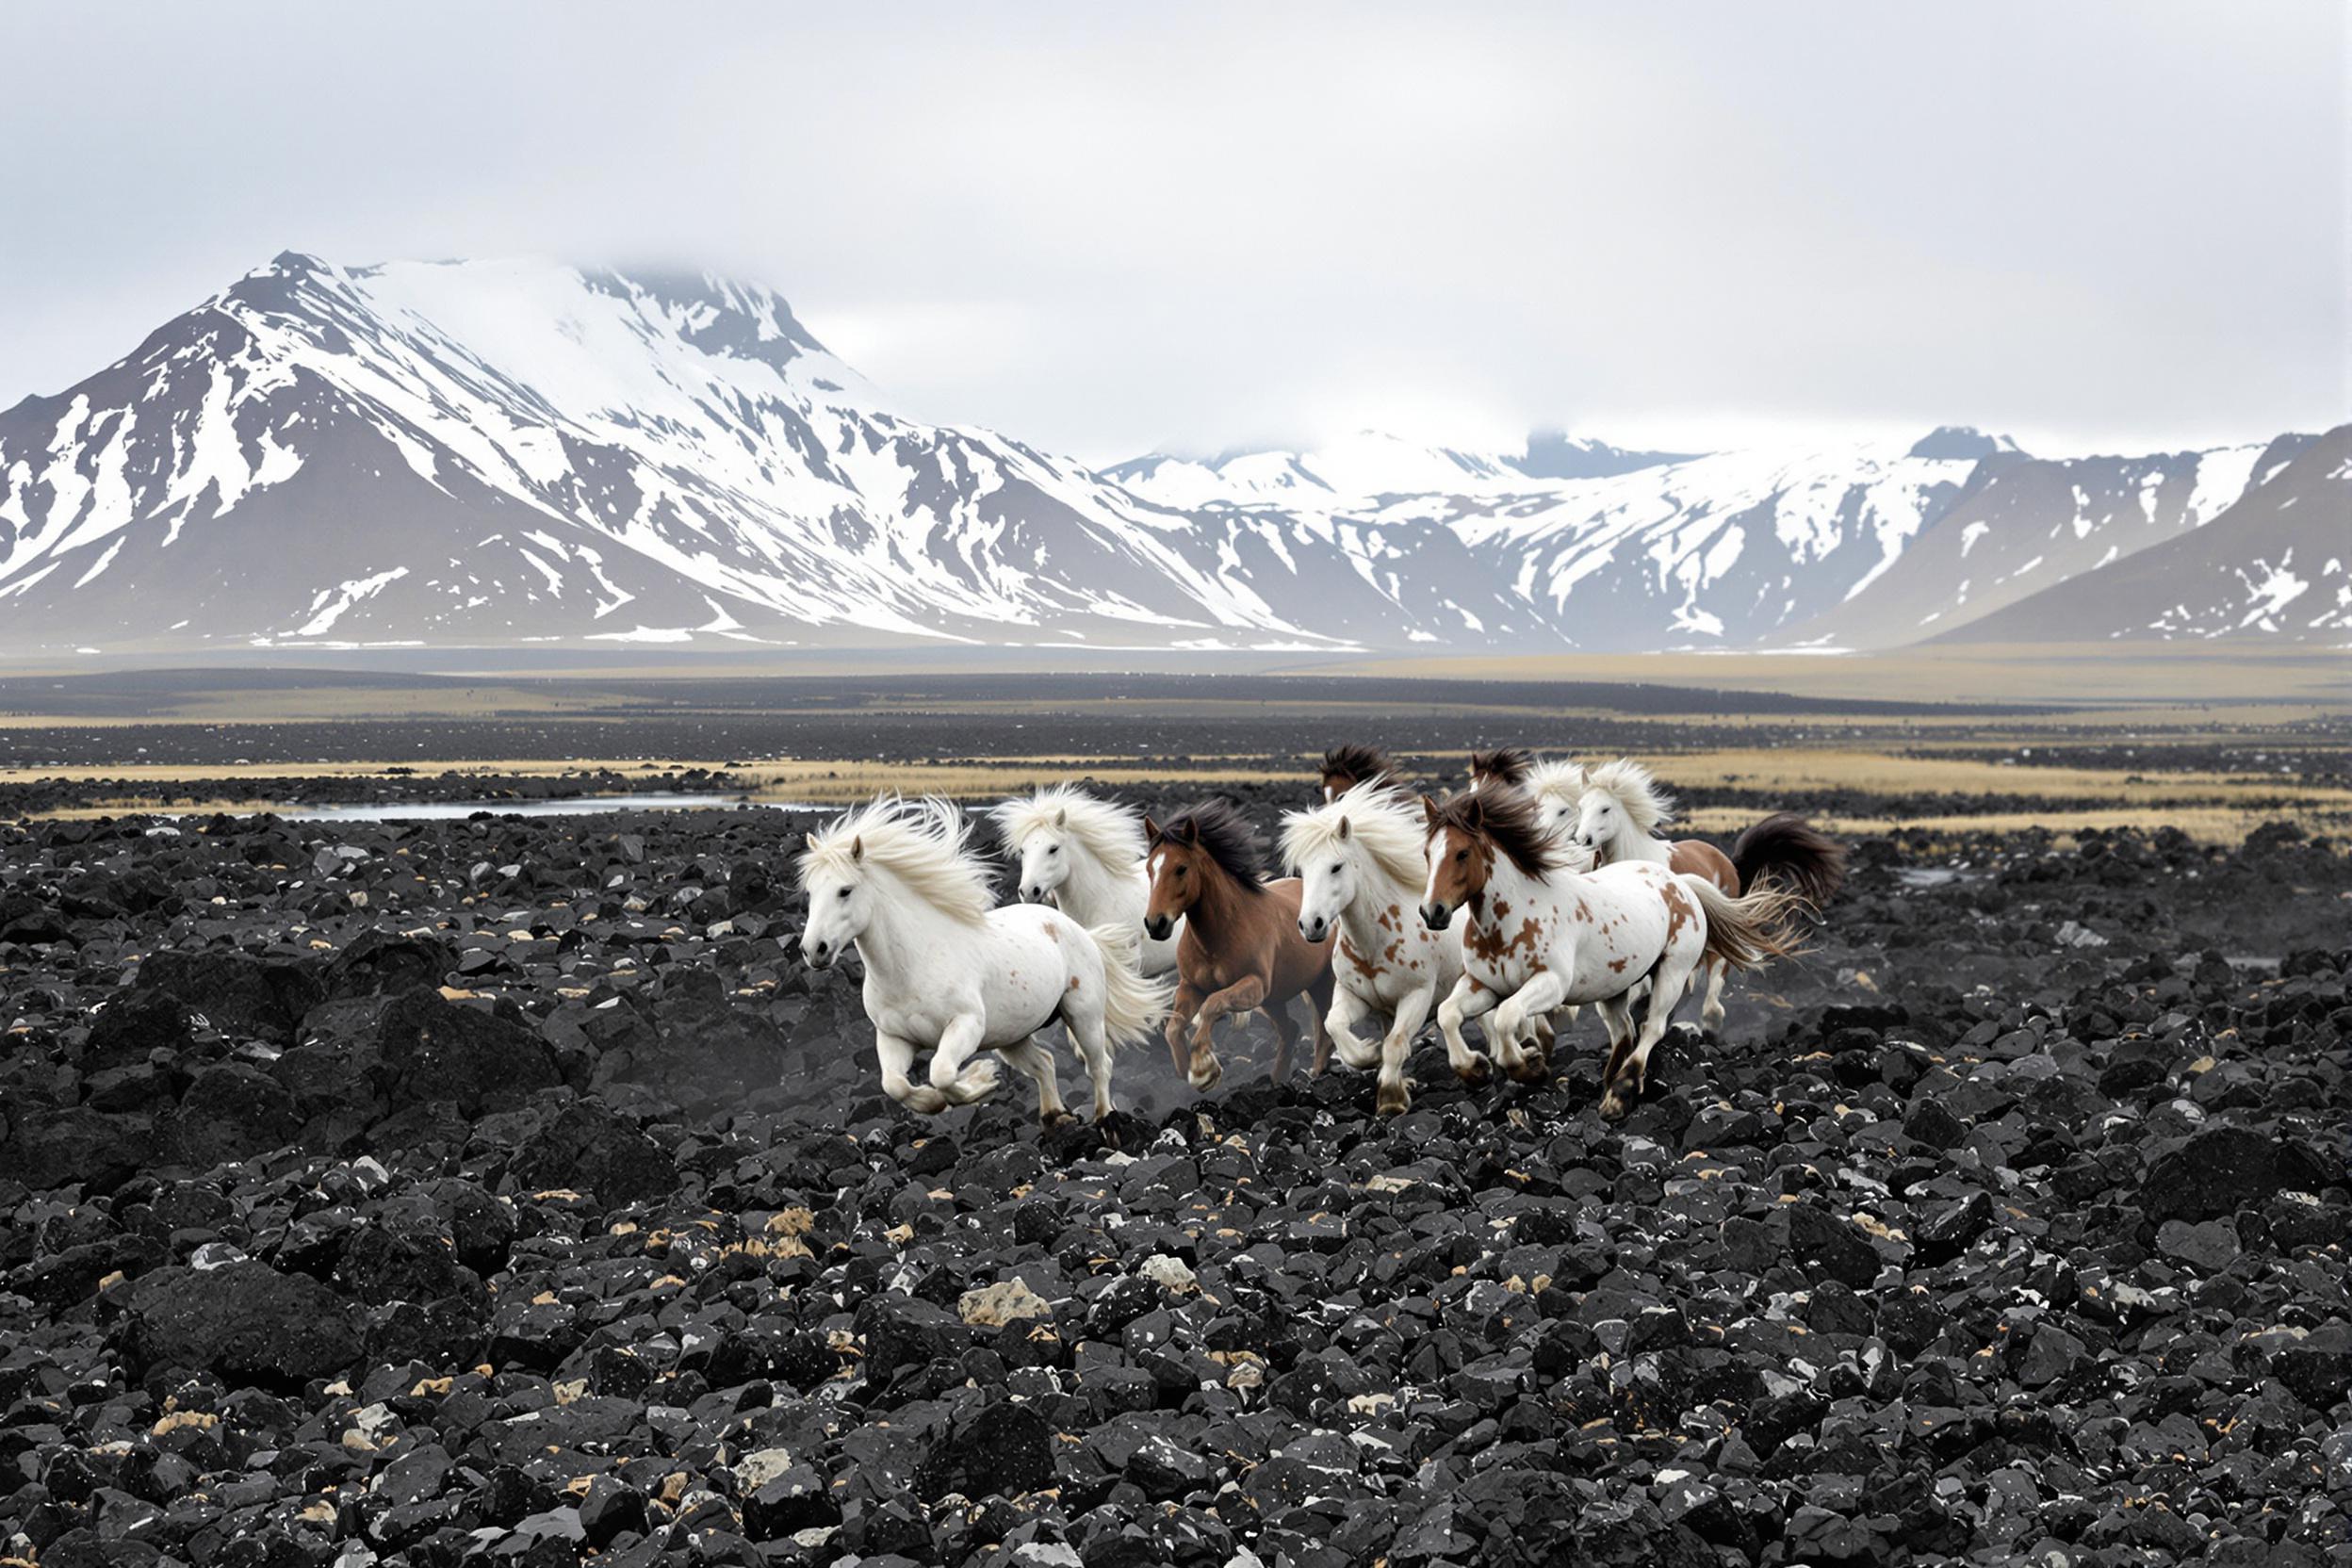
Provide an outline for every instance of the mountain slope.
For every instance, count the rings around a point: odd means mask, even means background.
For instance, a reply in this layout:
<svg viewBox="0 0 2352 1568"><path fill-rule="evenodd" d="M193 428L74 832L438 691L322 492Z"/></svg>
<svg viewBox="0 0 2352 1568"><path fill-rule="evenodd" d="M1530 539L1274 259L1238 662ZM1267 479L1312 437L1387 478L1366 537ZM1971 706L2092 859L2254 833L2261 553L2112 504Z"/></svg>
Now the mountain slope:
<svg viewBox="0 0 2352 1568"><path fill-rule="evenodd" d="M1792 645L1882 648L1903 645L1983 616L2086 571L2136 553L2211 521L2245 492L2263 449L2248 446L2135 458L2031 459L2020 454L1987 457L1952 506L1922 530L1871 589L1788 630L1786 641Z"/></svg>
<svg viewBox="0 0 2352 1568"><path fill-rule="evenodd" d="M2265 469L2269 452L2254 466L2257 486L2204 526L2035 594L1949 634L1947 640L2019 642L2268 637L2344 645L2352 642L2352 424L2301 443L2292 459Z"/></svg>
<svg viewBox="0 0 2352 1568"><path fill-rule="evenodd" d="M157 332L135 352L61 397L30 400L0 417L0 584L13 646L307 641L758 640L1080 637L1308 642L1192 531L1083 470L985 432L918 425L899 417L804 331L775 296L706 278L641 280L525 264L399 264L348 270L289 253Z"/></svg>

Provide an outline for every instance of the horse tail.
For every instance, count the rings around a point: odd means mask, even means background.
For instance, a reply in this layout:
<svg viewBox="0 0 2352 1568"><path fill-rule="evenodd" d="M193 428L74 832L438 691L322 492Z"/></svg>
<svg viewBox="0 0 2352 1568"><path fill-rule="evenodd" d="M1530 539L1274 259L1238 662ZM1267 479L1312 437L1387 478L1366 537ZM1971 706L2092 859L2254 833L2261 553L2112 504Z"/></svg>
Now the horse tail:
<svg viewBox="0 0 2352 1568"><path fill-rule="evenodd" d="M1769 887L1734 898L1703 876L1686 873L1677 878L1697 899L1706 918L1705 956L1742 970L1757 968L1772 959L1797 952L1800 938L1792 923L1794 915L1808 906L1797 893Z"/></svg>
<svg viewBox="0 0 2352 1568"><path fill-rule="evenodd" d="M1749 826L1735 842L1731 857L1741 889L1754 891L1769 880L1789 889L1817 909L1837 893L1845 879L1845 849L1792 813L1772 814Z"/></svg>
<svg viewBox="0 0 2352 1568"><path fill-rule="evenodd" d="M1131 924L1106 924L1086 929L1102 956L1105 987L1104 1022L1106 1036L1115 1047L1148 1040L1170 1007L1175 988L1170 980L1146 978L1140 972L1140 936Z"/></svg>

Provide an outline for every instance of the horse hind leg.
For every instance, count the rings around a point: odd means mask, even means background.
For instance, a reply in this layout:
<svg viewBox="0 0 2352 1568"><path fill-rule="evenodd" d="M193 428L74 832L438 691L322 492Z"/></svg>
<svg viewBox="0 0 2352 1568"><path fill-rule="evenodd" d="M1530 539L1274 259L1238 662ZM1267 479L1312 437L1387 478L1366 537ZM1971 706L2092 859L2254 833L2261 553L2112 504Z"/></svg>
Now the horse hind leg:
<svg viewBox="0 0 2352 1568"><path fill-rule="evenodd" d="M1723 1001L1723 994L1728 972L1728 963L1719 958L1712 958L1704 964L1707 981L1701 1015L1702 1029L1708 1041L1720 1039L1725 1010Z"/></svg>
<svg viewBox="0 0 2352 1568"><path fill-rule="evenodd" d="M1327 1024L1327 1015L1333 999L1336 983L1327 971L1316 984L1310 987L1307 993L1314 1047L1311 1075L1319 1076L1327 1070L1333 1049L1333 1039Z"/></svg>
<svg viewBox="0 0 2352 1568"><path fill-rule="evenodd" d="M1049 1127L1072 1119L1060 1095L1053 1052L1032 1037L1014 1045L1000 1048L999 1054L1006 1062L1032 1080L1037 1087L1039 1118L1043 1124Z"/></svg>
<svg viewBox="0 0 2352 1568"><path fill-rule="evenodd" d="M1614 1080L1630 1050L1635 1034L1628 995L1599 1002L1596 1006L1610 1044L1610 1050L1603 1070L1604 1086Z"/></svg>
<svg viewBox="0 0 2352 1568"><path fill-rule="evenodd" d="M1647 1065L1651 1053L1669 1026L1673 1013L1686 992L1701 954L1695 951L1677 952L1670 948L1651 972L1652 990L1646 1013L1632 1050L1609 1076L1599 1112L1605 1119L1615 1120L1625 1116L1645 1088Z"/></svg>
<svg viewBox="0 0 2352 1568"><path fill-rule="evenodd" d="M1086 1064L1092 1092L1094 1120L1100 1122L1107 1119L1114 1110L1111 1085L1113 1054L1101 1012L1097 1011L1069 1021L1070 1034Z"/></svg>

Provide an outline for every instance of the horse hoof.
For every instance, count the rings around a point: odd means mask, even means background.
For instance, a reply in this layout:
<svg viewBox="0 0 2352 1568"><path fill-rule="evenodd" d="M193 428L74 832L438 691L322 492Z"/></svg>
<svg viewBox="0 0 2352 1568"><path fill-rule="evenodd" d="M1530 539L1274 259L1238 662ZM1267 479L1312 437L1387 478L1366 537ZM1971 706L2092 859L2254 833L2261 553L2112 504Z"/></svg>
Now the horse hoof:
<svg viewBox="0 0 2352 1568"><path fill-rule="evenodd" d="M1515 1082L1527 1085L1547 1084L1551 1076L1547 1062L1541 1054L1529 1052L1509 1070L1509 1076Z"/></svg>
<svg viewBox="0 0 2352 1568"><path fill-rule="evenodd" d="M1402 1086L1393 1090L1386 1088L1380 1089L1376 1102L1377 1114L1384 1117L1404 1115L1410 1108L1410 1095Z"/></svg>
<svg viewBox="0 0 2352 1568"><path fill-rule="evenodd" d="M936 1087L925 1086L910 1090L903 1102L913 1112L928 1116L941 1114L948 1106L948 1098Z"/></svg>
<svg viewBox="0 0 2352 1568"><path fill-rule="evenodd" d="M1041 1114L1040 1120L1043 1128L1050 1131L1074 1124L1077 1118L1065 1110L1049 1114Z"/></svg>
<svg viewBox="0 0 2352 1568"><path fill-rule="evenodd" d="M1613 1088L1604 1096L1599 1108L1599 1115L1606 1120L1614 1121L1623 1119L1630 1111L1630 1102L1622 1090Z"/></svg>
<svg viewBox="0 0 2352 1568"><path fill-rule="evenodd" d="M1457 1077L1463 1083L1474 1086L1487 1083L1492 1078L1492 1066L1488 1058L1480 1054L1473 1053L1464 1066L1456 1067Z"/></svg>
<svg viewBox="0 0 2352 1568"><path fill-rule="evenodd" d="M1221 1063L1212 1055L1204 1064L1196 1063L1187 1072L1187 1080L1197 1091L1206 1092L1214 1088L1221 1081L1222 1071Z"/></svg>

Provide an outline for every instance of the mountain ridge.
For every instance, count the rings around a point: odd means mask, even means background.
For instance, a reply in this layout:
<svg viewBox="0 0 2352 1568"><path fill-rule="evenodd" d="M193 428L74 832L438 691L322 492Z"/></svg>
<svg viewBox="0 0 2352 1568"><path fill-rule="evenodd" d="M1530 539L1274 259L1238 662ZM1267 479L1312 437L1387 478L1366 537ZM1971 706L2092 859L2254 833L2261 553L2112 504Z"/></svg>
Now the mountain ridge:
<svg viewBox="0 0 2352 1568"><path fill-rule="evenodd" d="M0 412L0 651L648 644L847 647L913 644L1136 648L1608 650L1918 637L1952 625L1886 587L1937 580L1918 549L1955 536L1951 516L1997 492L2024 498L1999 539L1992 515L1961 554L2012 564L2004 605L2063 576L2050 557L2022 564L2036 530L2132 552L2214 518L2229 481L2292 465L2308 436L2168 460L2040 460L1964 426L1919 439L1700 454L1636 451L1538 431L1518 453L1428 446L1373 432L1309 452L1233 453L1216 465L1156 457L1096 471L994 431L913 420L822 343L775 290L709 273L576 269L539 261L388 262L351 268L287 251L148 335L134 351L65 390ZM2148 495L2162 498L2143 530L2114 525Z"/></svg>

